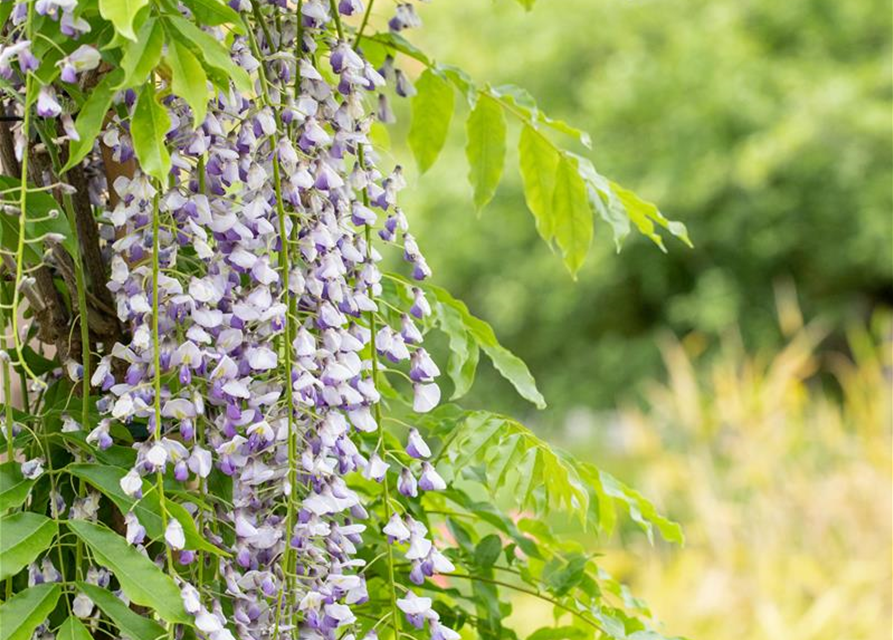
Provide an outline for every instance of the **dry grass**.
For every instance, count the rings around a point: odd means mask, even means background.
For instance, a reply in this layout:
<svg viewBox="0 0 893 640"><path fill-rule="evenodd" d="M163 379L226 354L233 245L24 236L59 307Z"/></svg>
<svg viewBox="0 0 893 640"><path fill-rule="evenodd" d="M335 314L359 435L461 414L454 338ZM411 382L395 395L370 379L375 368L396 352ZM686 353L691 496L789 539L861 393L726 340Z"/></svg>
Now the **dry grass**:
<svg viewBox="0 0 893 640"><path fill-rule="evenodd" d="M689 541L683 550L627 549L614 566L665 622L667 630L700 640L888 640L891 630L891 326L888 318L878 320L872 330L850 331L848 354L818 350L826 332L817 324L802 326L796 309L782 305L781 324L789 338L780 353L747 355L735 337L725 339L721 356L708 363L692 355L698 347L665 339L663 346L668 381L650 387L646 409L624 411L625 460L639 470L636 485L683 523Z"/></svg>

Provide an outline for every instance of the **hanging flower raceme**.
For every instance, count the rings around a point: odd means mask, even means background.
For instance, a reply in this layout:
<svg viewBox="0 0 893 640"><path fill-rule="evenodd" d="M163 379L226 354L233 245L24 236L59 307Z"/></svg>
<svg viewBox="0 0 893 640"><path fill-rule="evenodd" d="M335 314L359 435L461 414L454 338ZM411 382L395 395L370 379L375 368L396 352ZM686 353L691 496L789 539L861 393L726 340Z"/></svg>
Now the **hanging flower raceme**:
<svg viewBox="0 0 893 640"><path fill-rule="evenodd" d="M432 272L397 200L406 183L401 166L386 167L372 142L374 125L395 121L390 97L415 96L410 143L422 169L443 143L456 89L470 104L468 152L476 204L492 196L504 153L505 113L522 120L521 169L531 164L524 136L536 135L538 153L554 154L556 201L584 198L570 209L626 206L584 157L555 147L545 134L547 127L589 140L568 124L545 117L518 88L477 86L459 69L437 65L404 39L403 32L421 23L413 3L400 1L385 19L360 0L147 0L124 12L114 1L24 0L6 4L0 48L0 90L4 95L2 214L5 279L0 314L4 343L0 356L6 398L13 366L32 384L17 413L8 402L2 409L4 442L2 523L29 551L2 557L7 590L2 612L17 637L43 640L94 633L214 640L374 640L380 636L458 640L460 627L473 624L484 637L501 637L499 590L515 586L492 578L493 569L506 570L589 632L621 624L602 594L626 594L592 559L554 539L545 521L517 522L485 503L463 481L479 482L494 495L516 477L522 484L513 506L543 516L556 507L586 522L597 499L598 521L613 522L613 501L622 501L640 524L674 535L673 526L639 495L597 469L556 453L521 425L495 413L440 406L439 369L424 343L427 330L437 327L449 337L453 399L467 391L481 352L531 403L546 406L525 364L497 343L490 327L441 288L423 282ZM398 53L425 65L416 87L394 61ZM575 272L583 258L557 237L567 265ZM649 628L634 615L623 613L627 635ZM390 252L406 274L384 273L379 266ZM437 134L420 150L417 133ZM433 451L424 433L439 440Z"/></svg>
<svg viewBox="0 0 893 640"><path fill-rule="evenodd" d="M429 461L430 450L417 429L410 430L405 453L387 451L383 438L365 438L382 430L376 374L384 365L407 365L417 412L428 412L439 403L438 368L421 345L422 335L415 323L432 312L420 288L394 328L380 311L381 255L373 242L399 244L416 280L431 274L395 198L405 184L400 168L381 172L368 136L373 121L393 119L381 91L390 80L399 95L409 95L411 86L390 60L380 72L365 60L360 49L341 35L340 17L363 13L359 1L328 2L305 0L297 13L292 5L229 3L247 16L247 31L231 39L231 59L253 78L253 91L239 91L233 83L207 104L202 122L193 122L195 105L171 94L160 102L171 169L167 181L140 167L91 175L90 192L113 232L104 235L111 258L110 289L127 339L115 344L93 370L90 383L103 394L96 406L105 418L87 433L87 442L103 451L115 444L113 424L145 425L147 437L135 443L136 464L120 479L120 489L134 500L164 490L157 477L190 489L206 487L212 475L232 482L231 503L196 518L207 526L199 533L227 553L212 570L223 578L232 613L224 616L219 595L179 575L185 607L207 638L272 638L283 632L310 638L339 638L358 620L353 608L368 600L361 550L368 516L361 497L345 481L354 471L409 498L447 487ZM416 584L453 566L434 545L425 525L387 505L390 515L382 532L409 563L409 579ZM90 163L127 167L134 157L134 121L146 97L129 90L116 95L111 117L106 118ZM21 26L18 41L0 50L0 75L18 85L39 65ZM72 84L99 67L102 58L95 47L82 43L56 63L61 82ZM34 8L74 40L91 28L70 3L39 1ZM70 140L80 139L64 101L48 83L37 90L36 116L48 120L60 117ZM180 520L167 516L162 539L181 567L208 560L191 548ZM452 637L423 598L408 592L397 603L411 625L429 622L432 637ZM125 513L126 541L141 548L148 536L137 511ZM397 31L419 24L412 6L403 2L390 24ZM96 505L83 499L72 506L80 518L95 519ZM87 618L94 609L87 596L75 602L77 615ZM14 8L13 23L24 26L28 10L23 2ZM168 79L156 77L155 94L169 94ZM415 461L394 467L395 452ZM224 40L223 29L207 28L211 36ZM209 506L188 505L198 515Z"/></svg>

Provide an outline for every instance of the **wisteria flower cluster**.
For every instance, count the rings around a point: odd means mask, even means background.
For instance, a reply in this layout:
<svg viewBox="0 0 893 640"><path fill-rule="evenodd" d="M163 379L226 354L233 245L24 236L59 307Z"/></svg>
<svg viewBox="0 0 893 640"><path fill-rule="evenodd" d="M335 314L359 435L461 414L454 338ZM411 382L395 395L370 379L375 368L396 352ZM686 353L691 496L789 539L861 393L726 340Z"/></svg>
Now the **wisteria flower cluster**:
<svg viewBox="0 0 893 640"><path fill-rule="evenodd" d="M612 615L634 632L650 625L604 596L622 590L591 558L563 546L532 516L562 509L585 520L622 504L671 539L679 533L637 494L595 468L562 457L508 418L441 405L440 369L425 347L426 332L436 327L448 334L454 398L469 386L481 350L528 400L544 402L524 364L497 343L489 326L429 280L431 273L397 198L407 184L400 166L383 168L371 128L394 121L390 100L413 96L413 109L450 114L454 105L430 101L450 81L480 108L507 96L476 89L463 73L438 69L403 37L422 23L415 4L401 1L388 17L372 13L372 1L138 0L128 3L27 0L6 4L0 73L9 102L0 132L5 210L17 235L3 234L3 324L9 327L3 359L4 398L12 398L12 365L21 371L22 410L5 403L2 523L20 543L0 553L6 599L0 610L15 628L14 638L93 637L236 639L413 637L456 640L465 626L486 638L515 636L501 621L510 606L499 590L524 589L493 574L508 570L590 634L603 634ZM513 520L475 497L517 484L511 499L531 514ZM410 144L424 155L439 151L438 122L420 131L415 119ZM415 85L398 56L429 65ZM579 156L563 152L582 185L588 166ZM389 254L402 258L404 275L381 268ZM556 123L528 109L525 127Z"/></svg>

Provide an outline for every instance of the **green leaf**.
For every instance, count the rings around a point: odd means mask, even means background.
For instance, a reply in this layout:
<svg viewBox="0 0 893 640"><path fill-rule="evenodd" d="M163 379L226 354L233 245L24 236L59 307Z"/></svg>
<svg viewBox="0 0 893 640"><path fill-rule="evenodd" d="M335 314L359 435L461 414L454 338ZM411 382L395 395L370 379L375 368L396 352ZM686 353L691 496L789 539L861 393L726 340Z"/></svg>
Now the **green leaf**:
<svg viewBox="0 0 893 640"><path fill-rule="evenodd" d="M480 355L480 350L473 336L464 331L459 340L454 340L454 336L450 334L450 354L447 366L447 372L455 387L450 399L454 400L463 396L469 391L473 384Z"/></svg>
<svg viewBox="0 0 893 640"><path fill-rule="evenodd" d="M57 523L43 515L31 512L20 512L0 518L0 530L2 534L0 538L0 581L14 575L36 559L38 555L48 548L55 538L58 532Z"/></svg>
<svg viewBox="0 0 893 640"><path fill-rule="evenodd" d="M124 493L120 486L120 481L127 473L126 469L96 464L83 463L67 465L66 471L86 481L114 502L122 513L133 511L151 539L160 539L164 533L160 510L159 497L152 484L144 481L143 488L143 498L137 501ZM170 515L180 522L183 527L187 549L203 550L224 556L228 554L207 541L196 528L194 518L179 504L168 500L165 505Z"/></svg>
<svg viewBox="0 0 893 640"><path fill-rule="evenodd" d="M8 19L11 14L14 7L14 3L6 2L0 4L0 28L4 27Z"/></svg>
<svg viewBox="0 0 893 640"><path fill-rule="evenodd" d="M244 28L239 14L230 7L219 0L183 0L184 4L191 10L200 24L208 26L231 25L231 29L237 33L244 34Z"/></svg>
<svg viewBox="0 0 893 640"><path fill-rule="evenodd" d="M40 584L27 589L15 595L0 606L0 640L30 640L35 629L46 620L55 607L62 590L58 584Z"/></svg>
<svg viewBox="0 0 893 640"><path fill-rule="evenodd" d="M60 204L46 191L30 191L36 187L29 185L26 200L26 210L27 218L25 230L24 258L28 264L34 265L42 261L43 247L35 240L49 233L57 234L62 237L62 245L72 256L78 250L67 219L63 213ZM0 212L0 244L8 250L16 252L19 235L19 215ZM20 179L7 176L0 176L0 189L4 192L0 197L0 201L18 209L20 202Z"/></svg>
<svg viewBox="0 0 893 640"><path fill-rule="evenodd" d="M363 40L370 40L392 49L420 62L427 67L431 65L431 61L423 51L411 43L398 33L386 32L379 32L368 36L364 36Z"/></svg>
<svg viewBox="0 0 893 640"><path fill-rule="evenodd" d="M446 311L437 315L440 323L440 329L448 336L450 353L448 361L447 372L454 386L454 390L451 399L456 399L466 394L473 384L479 357L480 350L474 337L467 330L461 316L457 313Z"/></svg>
<svg viewBox="0 0 893 640"><path fill-rule="evenodd" d="M587 632L577 627L565 626L560 627L544 627L539 629L527 637L527 640L585 640L591 637Z"/></svg>
<svg viewBox="0 0 893 640"><path fill-rule="evenodd" d="M516 477L517 481L509 496L519 508L533 508L542 515L557 510L564 510L586 522L589 495L580 477L576 463L563 456L521 424L505 416L484 411L468 412L466 419L453 428L446 455L454 470L460 470L475 464L485 464L488 477L487 488L494 498L509 476Z"/></svg>
<svg viewBox="0 0 893 640"><path fill-rule="evenodd" d="M584 577L586 566L588 559L584 556L580 554L572 554L557 570L551 571L543 576L552 592L558 596L562 596L566 594L573 588L579 584Z"/></svg>
<svg viewBox="0 0 893 640"><path fill-rule="evenodd" d="M148 82L142 89L138 98L131 124L131 133L134 149L140 162L141 170L145 173L154 177L163 184L166 184L171 166L170 156L165 143L165 137L170 127L170 120L166 110L157 101L153 85Z"/></svg>
<svg viewBox="0 0 893 640"><path fill-rule="evenodd" d="M629 487L613 476L589 463L579 463L578 469L582 477L598 496L600 518L607 516L607 523L600 521L600 527L609 534L614 523L613 502L619 503L625 507L630 517L646 534L649 540L653 544L653 527L657 527L666 541L684 544L684 535L680 525L660 514L655 506L639 492Z"/></svg>
<svg viewBox="0 0 893 640"><path fill-rule="evenodd" d="M161 21L150 18L141 26L136 41L127 44L120 64L123 75L117 88L122 88L136 86L143 84L151 71L157 66L161 58L162 49L164 42L164 33Z"/></svg>
<svg viewBox="0 0 893 640"><path fill-rule="evenodd" d="M200 55L211 73L212 78L219 87L227 88L231 80L239 90L247 93L252 91L253 87L250 77L246 71L233 62L227 48L218 40L189 21L175 16L167 22L185 37L184 44L188 44L196 55Z"/></svg>
<svg viewBox="0 0 893 640"><path fill-rule="evenodd" d="M547 243L551 243L555 230L555 226L552 205L556 171L560 156L558 151L550 141L530 125L525 125L522 129L519 142L519 164L524 187L524 194L527 205L534 216L538 233Z"/></svg>
<svg viewBox="0 0 893 640"><path fill-rule="evenodd" d="M49 372L60 367L57 360L51 360L41 355L28 345L22 346L22 356L32 373L39 376ZM19 362L14 367L18 372L25 371Z"/></svg>
<svg viewBox="0 0 893 640"><path fill-rule="evenodd" d="M495 534L490 534L481 539L475 548L474 557L475 564L483 568L489 568L493 566L498 559L502 551L502 543L500 537Z"/></svg>
<svg viewBox="0 0 893 640"><path fill-rule="evenodd" d="M649 541L653 542L652 525L656 526L666 541L684 544L684 536L681 526L660 514L655 506L639 492L631 488L606 472L598 470L601 484L607 494L617 499L625 505L631 518L645 531Z"/></svg>
<svg viewBox="0 0 893 640"><path fill-rule="evenodd" d="M600 217L612 227L617 253L621 250L622 244L630 231L630 219L623 204L612 189L609 181L597 172L591 161L576 155L580 175L586 183L591 207L598 213Z"/></svg>
<svg viewBox="0 0 893 640"><path fill-rule="evenodd" d="M149 4L149 0L99 0L99 10L102 17L112 22L117 32L129 40L135 40L137 39L133 29L133 22L137 14L141 9Z"/></svg>
<svg viewBox="0 0 893 640"><path fill-rule="evenodd" d="M0 464L0 512L16 508L25 502L35 481L26 478L22 475L20 463L13 461L10 461Z"/></svg>
<svg viewBox="0 0 893 640"><path fill-rule="evenodd" d="M171 577L164 573L159 567L129 544L120 536L106 527L82 520L68 520L67 525L90 549L97 563L111 570L116 576L123 591L134 603L150 607L164 620L175 623L191 623L192 619L184 610L179 590Z"/></svg>
<svg viewBox="0 0 893 640"><path fill-rule="evenodd" d="M110 592L97 586L83 582L77 582L78 588L92 600L115 625L122 635L133 640L158 640L166 635L165 629L156 622L140 615L133 611L122 601Z"/></svg>
<svg viewBox="0 0 893 640"><path fill-rule="evenodd" d="M505 84L490 89L491 94L497 99L509 106L514 114L520 118L527 125L535 128L541 124L572 137L576 139L587 148L591 148L591 139L588 133L570 125L564 121L551 118L541 111L532 95L524 88L511 84Z"/></svg>
<svg viewBox="0 0 893 640"><path fill-rule="evenodd" d="M515 113L520 113L526 120L532 124L538 118L539 110L535 100L530 92L522 87L512 84L504 84L490 89L491 93L500 100L512 107Z"/></svg>
<svg viewBox="0 0 893 640"><path fill-rule="evenodd" d="M125 73L119 69L105 75L102 79L90 92L79 112L75 124L80 139L71 141L69 147L69 157L62 171L66 172L76 165L93 149L94 143L102 128L103 123L111 107L113 98Z"/></svg>
<svg viewBox="0 0 893 640"><path fill-rule="evenodd" d="M593 216L589 204L586 186L579 174L577 161L573 156L562 155L558 165L552 202L553 212L554 233L558 246L561 248L565 263L574 279L585 259L591 245L593 232Z"/></svg>
<svg viewBox="0 0 893 640"><path fill-rule="evenodd" d="M473 80L469 74L462 69L453 65L439 64L437 68L462 96L464 96L468 104L469 108L473 108L476 104L479 92Z"/></svg>
<svg viewBox="0 0 893 640"><path fill-rule="evenodd" d="M622 187L618 183L611 182L610 186L623 205L629 217L637 227L642 234L648 237L665 252L665 248L661 236L655 232L654 223L670 231L670 233L678 238L689 247L693 246L688 235L686 227L683 223L669 220L660 212L656 205L641 199L634 193Z"/></svg>
<svg viewBox="0 0 893 640"><path fill-rule="evenodd" d="M93 640L93 637L81 621L76 617L72 615L67 618L63 623L56 635L56 640Z"/></svg>
<svg viewBox="0 0 893 640"><path fill-rule="evenodd" d="M412 150L418 165L420 173L426 172L435 162L445 142L454 108L454 99L453 90L449 82L440 75L430 69L426 69L416 83L417 94L412 101L412 119L408 139L409 145Z"/></svg>
<svg viewBox="0 0 893 640"><path fill-rule="evenodd" d="M201 63L191 52L188 47L176 40L168 48L167 60L172 70L172 87L175 94L181 96L189 105L192 110L193 120L193 127L199 127L205 119L209 95L207 83L207 77Z"/></svg>
<svg viewBox="0 0 893 640"><path fill-rule="evenodd" d="M531 11L533 8L536 0L515 0L527 11Z"/></svg>
<svg viewBox="0 0 893 640"><path fill-rule="evenodd" d="M529 370L522 360L500 345L491 326L484 321L472 315L465 304L453 296L443 288L432 285L423 285L424 289L432 294L439 304L437 308L441 326L444 326L443 318L445 314L453 314L475 340L480 348L487 354L496 369L513 385L520 395L541 409L546 407L545 400L537 388L535 381ZM449 323L454 320L451 319L445 322Z"/></svg>
<svg viewBox="0 0 893 640"><path fill-rule="evenodd" d="M485 93L481 93L467 121L467 139L466 154L469 164L469 180L473 188L475 205L479 211L493 198L503 172L506 148L506 123L502 106L496 100Z"/></svg>

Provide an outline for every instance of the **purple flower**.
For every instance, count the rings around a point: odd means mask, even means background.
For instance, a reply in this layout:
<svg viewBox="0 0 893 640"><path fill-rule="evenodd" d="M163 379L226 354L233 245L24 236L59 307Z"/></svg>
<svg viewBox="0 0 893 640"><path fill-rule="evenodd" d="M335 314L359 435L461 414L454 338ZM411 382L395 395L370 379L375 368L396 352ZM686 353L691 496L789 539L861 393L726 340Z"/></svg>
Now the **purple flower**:
<svg viewBox="0 0 893 640"><path fill-rule="evenodd" d="M126 533L125 537L128 543L136 545L141 544L145 538L146 531L132 511L129 511L125 516Z"/></svg>
<svg viewBox="0 0 893 640"><path fill-rule="evenodd" d="M422 473L419 479L419 487L425 491L440 491L446 489L446 483L437 472L432 465L427 462L422 462Z"/></svg>
<svg viewBox="0 0 893 640"><path fill-rule="evenodd" d="M419 459L430 457L431 453L430 449L417 429L411 428L409 432L406 450L407 454L414 458Z"/></svg>
<svg viewBox="0 0 893 640"><path fill-rule="evenodd" d="M89 70L95 69L99 65L101 58L99 51L90 45L82 45L72 53L64 58L58 63L62 68L60 76L63 81L69 83L76 83L78 79L78 73Z"/></svg>
<svg viewBox="0 0 893 640"><path fill-rule="evenodd" d="M180 550L184 548L185 544L185 536L183 528L179 521L173 518L171 518L168 522L164 535L166 543L174 550Z"/></svg>
<svg viewBox="0 0 893 640"><path fill-rule="evenodd" d="M403 496L416 498L418 494L417 485L417 481L408 468L404 468L401 472L398 482L398 490Z"/></svg>
<svg viewBox="0 0 893 640"><path fill-rule="evenodd" d="M61 113L62 109L56 98L55 90L49 85L45 85L39 90L37 102L37 114L42 117L47 118L53 118L57 116Z"/></svg>
<svg viewBox="0 0 893 640"><path fill-rule="evenodd" d="M427 597L420 597L409 591L404 598L398 599L396 602L399 609L404 612L409 622L416 628L421 629L424 625L424 621L429 618L433 619L437 615L432 608L432 599Z"/></svg>

